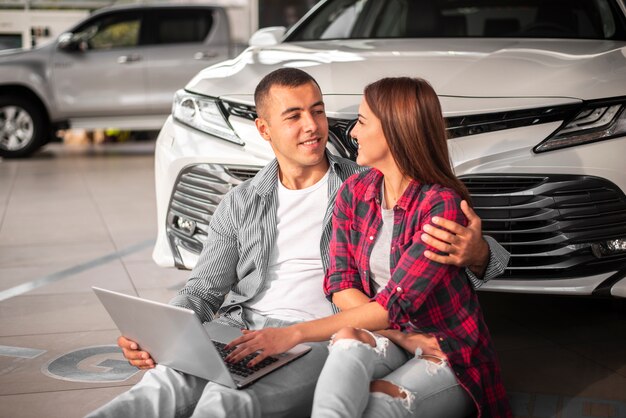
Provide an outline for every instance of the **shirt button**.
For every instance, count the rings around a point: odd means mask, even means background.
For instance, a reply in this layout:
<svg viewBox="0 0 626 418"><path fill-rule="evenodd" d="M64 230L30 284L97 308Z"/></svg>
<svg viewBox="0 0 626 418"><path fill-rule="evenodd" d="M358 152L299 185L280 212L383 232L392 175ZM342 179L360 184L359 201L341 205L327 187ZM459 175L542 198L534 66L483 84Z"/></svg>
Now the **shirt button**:
<svg viewBox="0 0 626 418"><path fill-rule="evenodd" d="M398 286L396 289L397 294L398 293L402 293L402 291L403 291L401 287Z"/></svg>
<svg viewBox="0 0 626 418"><path fill-rule="evenodd" d="M374 240L374 236L370 236L369 238L371 241Z"/></svg>

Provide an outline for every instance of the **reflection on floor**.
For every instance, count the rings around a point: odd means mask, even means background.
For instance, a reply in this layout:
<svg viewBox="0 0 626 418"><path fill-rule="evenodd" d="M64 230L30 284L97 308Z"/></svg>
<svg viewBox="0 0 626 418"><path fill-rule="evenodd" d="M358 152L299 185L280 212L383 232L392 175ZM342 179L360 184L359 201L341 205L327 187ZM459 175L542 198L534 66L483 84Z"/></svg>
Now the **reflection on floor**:
<svg viewBox="0 0 626 418"><path fill-rule="evenodd" d="M118 332L90 288L95 285L166 302L187 277L187 272L156 267L150 257L156 231L156 217L153 174L153 142L72 148L54 143L34 158L21 161L0 161L0 417L80 417L125 390L140 379L141 373L128 366L114 344ZM480 298L501 360L504 377L516 417L626 417L626 306L623 301L543 296L481 293Z"/></svg>

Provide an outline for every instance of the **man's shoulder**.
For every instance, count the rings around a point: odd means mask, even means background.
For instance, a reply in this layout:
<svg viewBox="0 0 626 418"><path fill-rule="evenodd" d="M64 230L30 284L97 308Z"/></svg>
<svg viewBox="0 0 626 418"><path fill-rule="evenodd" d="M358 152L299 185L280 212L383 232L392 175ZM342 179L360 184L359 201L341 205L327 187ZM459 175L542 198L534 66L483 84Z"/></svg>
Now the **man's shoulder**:
<svg viewBox="0 0 626 418"><path fill-rule="evenodd" d="M353 161L349 159L329 154L329 159L331 163L335 167L335 171L342 181L344 181L353 175L361 172L367 169L360 166Z"/></svg>

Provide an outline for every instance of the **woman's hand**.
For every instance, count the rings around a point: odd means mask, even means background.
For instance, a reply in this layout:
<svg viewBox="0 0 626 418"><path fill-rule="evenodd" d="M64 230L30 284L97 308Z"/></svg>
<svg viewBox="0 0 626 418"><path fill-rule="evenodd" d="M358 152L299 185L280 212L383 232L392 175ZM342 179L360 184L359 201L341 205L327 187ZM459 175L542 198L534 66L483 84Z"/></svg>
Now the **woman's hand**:
<svg viewBox="0 0 626 418"><path fill-rule="evenodd" d="M267 328L256 331L243 330L244 335L230 342L226 347L228 349L237 347L224 359L229 362L235 363L239 362L247 356L256 352L260 353L248 363L248 367L252 367L272 355L283 353L292 348L300 342L298 337L299 333L290 326L285 328Z"/></svg>

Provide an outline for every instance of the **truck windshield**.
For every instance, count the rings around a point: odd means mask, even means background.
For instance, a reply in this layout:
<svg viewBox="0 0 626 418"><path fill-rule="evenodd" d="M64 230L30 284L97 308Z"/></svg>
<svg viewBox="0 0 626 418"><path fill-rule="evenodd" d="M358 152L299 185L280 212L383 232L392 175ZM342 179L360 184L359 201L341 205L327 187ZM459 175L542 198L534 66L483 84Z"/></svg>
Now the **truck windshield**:
<svg viewBox="0 0 626 418"><path fill-rule="evenodd" d="M385 0L331 0L326 2L295 27L287 37L285 41L302 41L344 39L425 38L440 37L469 38L540 38L601 39L626 39L623 12L615 0Z"/></svg>

